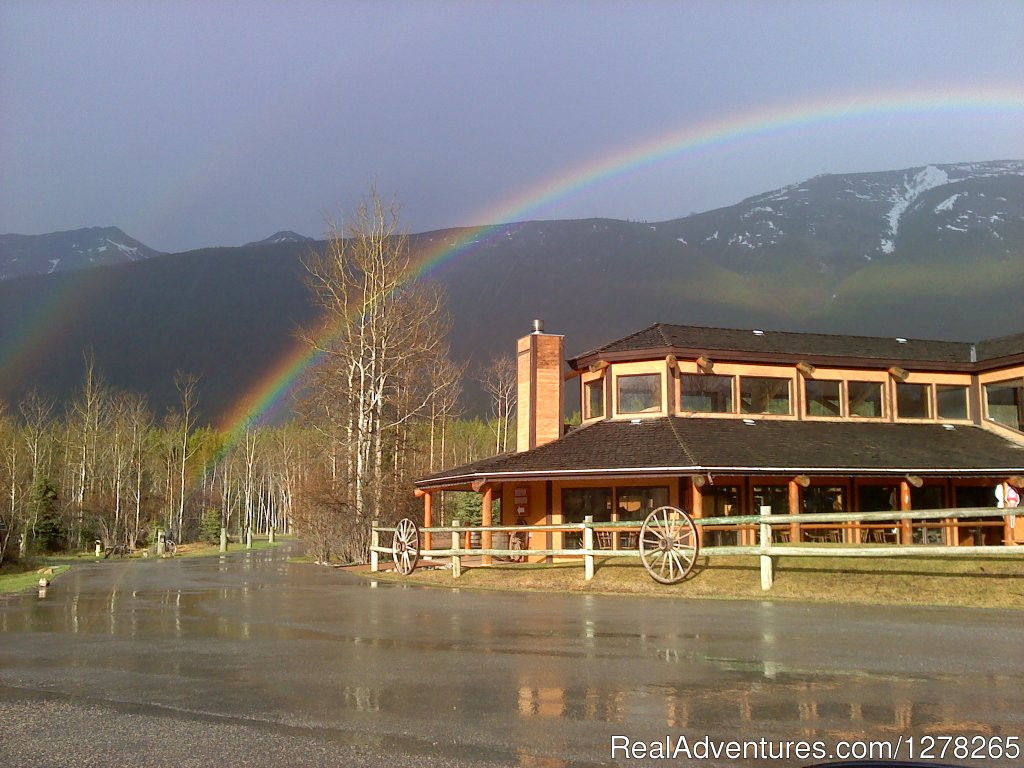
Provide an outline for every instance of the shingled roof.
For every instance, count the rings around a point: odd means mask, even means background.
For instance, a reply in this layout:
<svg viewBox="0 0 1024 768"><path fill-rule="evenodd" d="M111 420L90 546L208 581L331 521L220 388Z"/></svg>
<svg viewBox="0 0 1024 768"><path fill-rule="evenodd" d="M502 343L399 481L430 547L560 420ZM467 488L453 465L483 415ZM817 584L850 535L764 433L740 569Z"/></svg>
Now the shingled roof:
<svg viewBox="0 0 1024 768"><path fill-rule="evenodd" d="M712 356L717 352L742 353L746 355L767 355L791 358L847 358L895 363L914 361L968 366L977 361L1024 353L1024 333L976 343L911 339L899 337L874 337L700 327L658 323L630 335L580 355L569 361L574 369L582 359L648 350L658 353L691 351Z"/></svg>
<svg viewBox="0 0 1024 768"><path fill-rule="evenodd" d="M631 421L605 420L576 429L560 439L527 452L505 454L441 472L419 480L416 485L422 488L459 485L485 479L490 481L699 473L873 475L937 474L959 476L1024 474L1024 447L979 427L959 425L951 429L941 424L772 420L715 419L674 416Z"/></svg>

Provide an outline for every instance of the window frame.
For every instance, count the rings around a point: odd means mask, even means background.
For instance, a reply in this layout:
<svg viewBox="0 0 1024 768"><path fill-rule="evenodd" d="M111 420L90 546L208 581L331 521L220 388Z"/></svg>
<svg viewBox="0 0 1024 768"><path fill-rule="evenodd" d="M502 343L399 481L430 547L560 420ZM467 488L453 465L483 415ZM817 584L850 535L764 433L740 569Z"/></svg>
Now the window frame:
<svg viewBox="0 0 1024 768"><path fill-rule="evenodd" d="M643 371L635 373L624 373L615 375L615 411L617 415L636 417L665 415L664 395L665 396L663 373L655 371ZM623 410L622 381L631 378L656 378L658 383L656 392L654 393L655 401L654 406L639 410Z"/></svg>
<svg viewBox="0 0 1024 768"><path fill-rule="evenodd" d="M736 402L738 413L744 416L794 417L794 378L782 376L767 376L751 374L739 374L736 389L737 393ZM748 411L744 409L743 390L745 379L752 379L764 381L786 382L788 408L786 412L779 413L765 410L759 411Z"/></svg>

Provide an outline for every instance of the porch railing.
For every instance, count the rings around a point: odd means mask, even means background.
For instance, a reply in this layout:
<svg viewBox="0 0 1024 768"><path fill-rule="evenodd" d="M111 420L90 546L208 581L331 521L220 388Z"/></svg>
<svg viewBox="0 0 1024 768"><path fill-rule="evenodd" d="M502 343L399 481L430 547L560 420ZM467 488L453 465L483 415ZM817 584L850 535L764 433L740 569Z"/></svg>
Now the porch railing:
<svg viewBox="0 0 1024 768"><path fill-rule="evenodd" d="M762 515L694 518L693 523L700 528L713 527L718 530L757 530L757 545L700 546L700 557L760 555L762 589L767 590L773 585L773 558L793 556L862 557L928 557L932 558L973 557L1024 557L1024 546L1012 546L1013 512L995 508L970 508L858 513L771 514L770 507L762 507ZM586 580L593 579L596 558L619 557L639 557L639 547L603 548L595 545L597 532L617 534L640 532L641 522L596 522L589 516L581 523L532 525L462 526L458 524L420 528L421 533L451 533L451 545L446 548L420 549L419 556L427 558L450 558L454 578L461 575L463 558L558 557L583 559ZM913 521L928 521L928 528L978 527L978 523L963 523L980 518L1003 518L980 525L1002 527L1004 543L999 545L970 545L906 544ZM840 542L834 543L775 542L773 533L791 530L792 526L858 531L871 530L874 523L893 523L901 544ZM578 548L529 548L530 533L582 533L582 546ZM526 536L522 549L473 547L470 534L497 532ZM382 534L392 534L396 528L379 525L375 520L372 527L371 572L380 570L380 555L390 555L393 547L382 545Z"/></svg>

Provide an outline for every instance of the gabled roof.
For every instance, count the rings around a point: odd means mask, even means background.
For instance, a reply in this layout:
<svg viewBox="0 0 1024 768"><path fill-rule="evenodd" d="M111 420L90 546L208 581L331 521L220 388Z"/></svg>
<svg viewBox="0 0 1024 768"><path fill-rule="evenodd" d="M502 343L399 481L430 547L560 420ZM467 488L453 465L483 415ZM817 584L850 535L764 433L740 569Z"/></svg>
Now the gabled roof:
<svg viewBox="0 0 1024 768"><path fill-rule="evenodd" d="M665 354L670 351L691 351L712 356L717 352L741 353L745 356L766 356L796 359L800 358L874 360L887 363L922 362L968 367L978 360L1024 354L1024 333L976 343L911 339L896 337L876 337L732 329L677 325L659 323L580 355L568 362L576 369L580 360L604 356L619 356L623 353L649 351L655 354Z"/></svg>
<svg viewBox="0 0 1024 768"><path fill-rule="evenodd" d="M631 421L605 420L581 427L556 441L527 452L505 454L441 472L419 480L415 485L425 488L466 484L482 479L493 481L596 476L604 477L691 473L875 475L935 474L950 475L1011 475L1024 473L1024 447L979 427L961 424L950 430L941 424L778 420L760 419L748 425L744 420L673 416Z"/></svg>

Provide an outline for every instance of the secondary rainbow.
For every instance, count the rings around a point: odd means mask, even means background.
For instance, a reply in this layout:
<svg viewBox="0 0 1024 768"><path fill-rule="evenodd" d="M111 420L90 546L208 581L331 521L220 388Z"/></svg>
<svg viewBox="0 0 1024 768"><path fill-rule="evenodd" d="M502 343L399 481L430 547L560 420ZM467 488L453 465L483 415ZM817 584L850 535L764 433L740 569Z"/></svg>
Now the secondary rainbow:
<svg viewBox="0 0 1024 768"><path fill-rule="evenodd" d="M864 94L764 108L716 120L683 127L568 169L478 214L475 219L499 223L466 228L458 237L427 249L408 279L416 280L470 251L504 223L523 220L539 210L590 187L619 178L673 158L693 156L718 150L729 151L749 143L768 141L776 137L824 127L873 123L884 118L915 118L947 115L988 117L1020 123L1024 129L1024 90L1018 86L967 87L926 91ZM297 385L303 372L318 360L318 352L299 342L238 400L221 425L234 441L249 423L261 423L280 410ZM319 334L320 346L326 346L341 328L325 326Z"/></svg>

